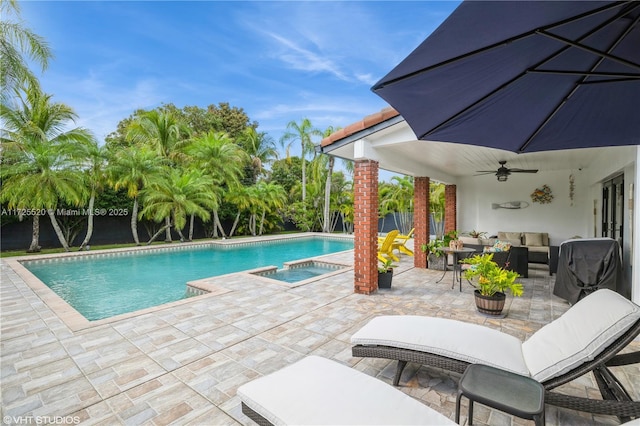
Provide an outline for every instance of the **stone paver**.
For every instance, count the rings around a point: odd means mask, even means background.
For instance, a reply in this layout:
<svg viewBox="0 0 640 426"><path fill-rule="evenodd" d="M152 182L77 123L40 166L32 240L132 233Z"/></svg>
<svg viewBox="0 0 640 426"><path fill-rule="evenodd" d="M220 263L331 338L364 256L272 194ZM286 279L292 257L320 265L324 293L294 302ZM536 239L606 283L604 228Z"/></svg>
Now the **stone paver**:
<svg viewBox="0 0 640 426"><path fill-rule="evenodd" d="M194 297L185 302L162 306L136 314L87 325L65 316L70 310L40 287L17 273L10 259L3 260L0 293L0 377L3 424L33 424L44 416L62 418L68 423L107 425L169 424L218 425L254 424L241 411L236 391L240 385L312 354L334 359L390 384L395 372L395 362L378 359L359 359L351 356L350 336L374 316L389 314L431 315L482 324L524 339L568 309L568 304L552 295L554 280L543 266L530 265L530 278L524 279L525 293L522 298L507 298L507 318L492 319L476 314L471 287L465 284L462 292L451 288L449 277L436 284L442 272L413 268L413 259L403 255L394 275L393 287L370 296L353 294L353 269L297 287L278 284L264 278L242 273L206 280L222 290L215 294ZM453 419L458 375L410 364L404 371L399 389ZM547 406L547 425L618 424L617 419ZM531 423L479 405L474 417L475 424L518 425ZM597 386L589 375L562 386L563 392L598 397ZM640 391L640 366L617 368L620 379L638 400ZM352 251L323 257L325 261L353 264ZM639 349L640 341L632 344Z"/></svg>

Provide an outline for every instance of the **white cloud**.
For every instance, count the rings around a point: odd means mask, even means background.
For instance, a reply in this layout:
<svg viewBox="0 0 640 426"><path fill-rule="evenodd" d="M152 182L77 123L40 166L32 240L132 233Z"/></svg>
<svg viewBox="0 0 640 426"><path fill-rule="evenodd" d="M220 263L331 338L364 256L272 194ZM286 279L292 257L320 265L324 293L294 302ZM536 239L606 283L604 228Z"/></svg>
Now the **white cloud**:
<svg viewBox="0 0 640 426"><path fill-rule="evenodd" d="M333 75L341 80L349 81L349 79L331 59L319 53L313 52L300 46L291 40L274 33L267 32L266 34L278 42L281 48L274 56L286 63L294 69L315 72L326 72Z"/></svg>

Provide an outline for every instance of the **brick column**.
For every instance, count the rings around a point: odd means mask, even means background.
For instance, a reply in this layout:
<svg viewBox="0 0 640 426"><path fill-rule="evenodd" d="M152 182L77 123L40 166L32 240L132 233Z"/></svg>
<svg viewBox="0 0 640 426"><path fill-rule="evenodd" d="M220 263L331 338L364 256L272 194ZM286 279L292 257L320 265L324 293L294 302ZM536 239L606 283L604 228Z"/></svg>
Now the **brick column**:
<svg viewBox="0 0 640 426"><path fill-rule="evenodd" d="M430 229L430 208L429 197L430 177L415 177L414 182L414 225L415 229L414 234L414 266L417 268L427 268L427 254L421 250L421 245L429 243Z"/></svg>
<svg viewBox="0 0 640 426"><path fill-rule="evenodd" d="M354 289L355 293L370 294L378 290L377 277L377 257L378 245L377 241L378 227L378 162L364 159L355 161L354 180L354 232L355 236L354 247Z"/></svg>
<svg viewBox="0 0 640 426"><path fill-rule="evenodd" d="M456 197L457 190L456 185L445 185L445 228L444 230L445 234L449 232L457 229L457 195Z"/></svg>

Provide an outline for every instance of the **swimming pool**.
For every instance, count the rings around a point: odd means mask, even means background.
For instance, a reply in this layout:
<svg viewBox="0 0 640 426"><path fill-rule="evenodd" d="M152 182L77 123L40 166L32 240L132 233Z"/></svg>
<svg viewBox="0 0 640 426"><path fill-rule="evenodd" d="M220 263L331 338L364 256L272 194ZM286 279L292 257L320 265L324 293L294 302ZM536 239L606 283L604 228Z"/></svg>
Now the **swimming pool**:
<svg viewBox="0 0 640 426"><path fill-rule="evenodd" d="M186 283L193 280L247 270L261 266L274 265L278 266L288 261L353 249L353 240L340 238L305 237L244 244L210 244L180 248L128 251L111 254L76 256L50 260L22 261L25 267L88 320L93 321L187 298Z"/></svg>

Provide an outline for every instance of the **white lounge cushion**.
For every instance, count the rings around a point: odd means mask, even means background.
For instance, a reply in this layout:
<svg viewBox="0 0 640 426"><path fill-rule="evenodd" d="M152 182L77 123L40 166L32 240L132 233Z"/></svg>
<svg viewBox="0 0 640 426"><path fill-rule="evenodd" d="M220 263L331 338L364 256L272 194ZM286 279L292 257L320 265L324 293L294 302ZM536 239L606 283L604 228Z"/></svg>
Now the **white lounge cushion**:
<svg viewBox="0 0 640 426"><path fill-rule="evenodd" d="M239 387L237 393L241 400L254 411L275 425L440 425L456 425L453 421L388 384L363 373L330 360L315 356L309 356L276 372L260 378Z"/></svg>
<svg viewBox="0 0 640 426"><path fill-rule="evenodd" d="M380 345L415 350L439 355L471 363L480 363L511 371L523 375L529 375L529 370L524 360L522 352L522 342L513 336L484 326L443 318L401 315L403 316L384 316L376 317L353 335L350 342L355 345Z"/></svg>
<svg viewBox="0 0 640 426"><path fill-rule="evenodd" d="M531 336L522 346L525 361L533 378L541 382L569 371L579 365L594 358L631 327L634 323L640 319L640 307L612 290L606 289L600 289L581 300L573 306L559 318L543 327Z"/></svg>

